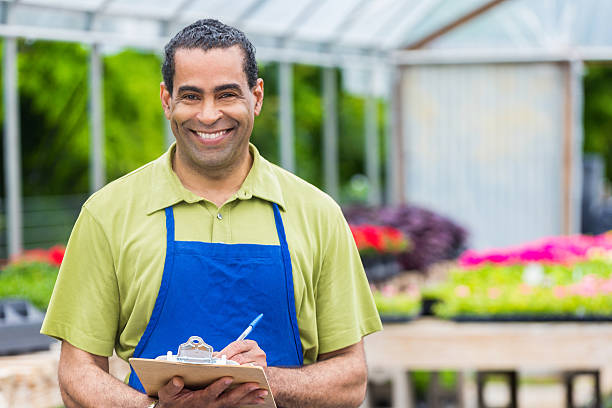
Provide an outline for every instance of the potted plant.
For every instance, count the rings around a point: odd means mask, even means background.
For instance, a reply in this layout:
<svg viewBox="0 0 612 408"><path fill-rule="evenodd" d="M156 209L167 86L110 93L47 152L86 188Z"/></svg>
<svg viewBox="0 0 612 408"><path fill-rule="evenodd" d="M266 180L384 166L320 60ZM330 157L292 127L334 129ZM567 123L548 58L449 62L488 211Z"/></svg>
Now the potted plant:
<svg viewBox="0 0 612 408"><path fill-rule="evenodd" d="M52 341L49 337L44 336L39 333L44 314L40 310L46 310L52 293L64 252L64 247L54 247L48 250L37 249L28 251L11 261L0 273L0 355L34 351L47 349Z"/></svg>
<svg viewBox="0 0 612 408"><path fill-rule="evenodd" d="M367 224L361 225L351 225L350 227L358 249L366 274L371 282L379 282L401 273L401 268L397 258L399 254L409 249L409 242L402 232L392 227Z"/></svg>

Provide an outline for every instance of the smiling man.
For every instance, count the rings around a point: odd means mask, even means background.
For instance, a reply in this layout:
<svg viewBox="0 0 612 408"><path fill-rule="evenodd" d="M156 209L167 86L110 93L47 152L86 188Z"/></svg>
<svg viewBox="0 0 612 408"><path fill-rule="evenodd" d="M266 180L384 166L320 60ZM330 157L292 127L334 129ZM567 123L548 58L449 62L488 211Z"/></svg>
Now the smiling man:
<svg viewBox="0 0 612 408"><path fill-rule="evenodd" d="M279 407L357 407L364 398L367 372L361 338L382 328L352 236L337 204L318 189L265 160L249 141L255 118L261 112L264 95L264 82L258 75L254 48L242 32L214 20L201 20L181 30L166 46L160 100L177 142L158 159L107 185L85 203L73 231L41 332L63 340L59 368L60 389L67 407L235 407L262 403L267 392L250 383L233 387L231 378L222 378L202 390L188 390L177 376L159 391L159 400L148 398L134 371L124 383L109 375L108 358L114 351L125 360L131 357L156 358L196 335L237 363L263 366ZM234 341L251 320L262 312L264 316L248 340Z"/></svg>

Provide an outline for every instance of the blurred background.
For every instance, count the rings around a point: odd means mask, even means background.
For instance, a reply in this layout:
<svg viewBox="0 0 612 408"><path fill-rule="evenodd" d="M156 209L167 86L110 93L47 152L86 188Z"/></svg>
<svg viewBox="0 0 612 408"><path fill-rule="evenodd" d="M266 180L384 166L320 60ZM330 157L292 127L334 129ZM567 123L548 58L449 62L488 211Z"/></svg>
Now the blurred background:
<svg viewBox="0 0 612 408"><path fill-rule="evenodd" d="M49 342L35 334L45 310L71 228L86 198L105 184L161 155L174 140L158 103L162 46L178 29L200 18L215 18L242 29L255 44L266 96L262 115L256 119L252 140L264 156L322 189L340 202L352 229L387 332L409 330L400 337L407 353L427 355L424 344L410 344L408 339L433 329L451 350L464 350L460 338L467 329L465 344L475 344L471 336L492 331L490 342L476 345L492 351L509 328L518 333L540 333L518 351L504 350L518 362L513 364L496 355L464 361L405 361L398 372L372 365L369 406L492 406L498 401L512 406L609 406L612 389L612 354L605 342L612 341L612 237L606 232L612 228L612 25L612 3L606 0L117 0L0 0L2 149L0 219L0 353L0 399L0 406L58 406L53 370L58 350L33 355L29 352L49 347ZM548 343L567 344L554 351L571 357L557 365L553 358L522 364L521 350ZM383 339L367 345L378 361L385 361ZM31 379L29 370L39 373L49 371L45 381ZM571 354L583 346L593 351L589 357ZM567 339L575 331L591 333L591 337ZM538 359L525 353L524 361Z"/></svg>

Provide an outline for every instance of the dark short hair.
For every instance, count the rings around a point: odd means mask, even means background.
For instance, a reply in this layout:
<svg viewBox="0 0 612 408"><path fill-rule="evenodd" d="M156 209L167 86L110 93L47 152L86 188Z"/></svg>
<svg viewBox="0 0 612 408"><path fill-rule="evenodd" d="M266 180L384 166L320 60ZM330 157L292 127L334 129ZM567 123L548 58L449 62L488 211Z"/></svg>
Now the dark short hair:
<svg viewBox="0 0 612 408"><path fill-rule="evenodd" d="M188 49L200 48L205 51L216 48L228 48L237 45L244 51L243 66L243 70L246 76L249 87L252 88L256 85L258 76L258 68L255 56L255 48L242 31L230 26L226 25L215 19L201 19L184 28L173 37L165 46L165 54L162 66L162 72L163 80L169 92L172 93L173 89L173 82L175 71L175 63L174 59L176 51L181 48Z"/></svg>

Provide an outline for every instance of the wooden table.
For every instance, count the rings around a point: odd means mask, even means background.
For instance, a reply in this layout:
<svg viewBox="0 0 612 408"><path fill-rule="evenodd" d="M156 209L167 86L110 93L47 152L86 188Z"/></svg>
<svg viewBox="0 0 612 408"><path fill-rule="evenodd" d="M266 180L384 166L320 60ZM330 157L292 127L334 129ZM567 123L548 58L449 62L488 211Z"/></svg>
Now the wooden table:
<svg viewBox="0 0 612 408"><path fill-rule="evenodd" d="M546 369L562 371L579 370L599 370L603 393L612 391L612 323L563 323L559 322L543 323L458 323L429 318L422 318L409 323L384 325L384 331L365 337L365 346L368 364L372 372L379 370L389 370L394 373L403 370L422 370L437 371L446 369L459 371L478 370L539 370Z"/></svg>

